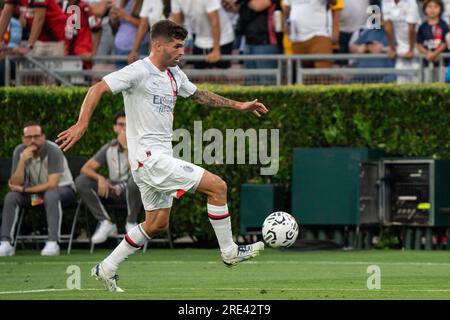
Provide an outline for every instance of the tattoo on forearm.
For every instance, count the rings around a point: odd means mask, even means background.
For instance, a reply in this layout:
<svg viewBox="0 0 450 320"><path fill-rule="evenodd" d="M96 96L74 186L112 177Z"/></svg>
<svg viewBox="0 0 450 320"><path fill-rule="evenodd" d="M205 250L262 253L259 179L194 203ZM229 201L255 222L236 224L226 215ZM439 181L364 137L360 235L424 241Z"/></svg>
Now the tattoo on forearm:
<svg viewBox="0 0 450 320"><path fill-rule="evenodd" d="M214 107L230 107L234 108L238 107L239 103L238 102L221 96L209 91L203 90L197 90L192 96L191 98L198 103L204 105L208 105Z"/></svg>

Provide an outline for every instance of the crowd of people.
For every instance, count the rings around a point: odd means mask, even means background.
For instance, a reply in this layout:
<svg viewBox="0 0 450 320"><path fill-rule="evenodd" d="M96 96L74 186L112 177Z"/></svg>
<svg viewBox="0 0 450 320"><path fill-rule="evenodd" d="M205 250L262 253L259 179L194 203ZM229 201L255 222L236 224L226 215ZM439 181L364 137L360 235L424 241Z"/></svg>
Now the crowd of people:
<svg viewBox="0 0 450 320"><path fill-rule="evenodd" d="M304 61L303 67L324 68L354 66L363 68L390 67L401 69L418 67L418 53L428 63L437 64L442 52L448 51L448 35L450 19L450 0L62 0L4 0L0 21L0 33L3 37L0 47L3 56L8 53L25 54L31 51L34 55L57 56L72 55L79 56L84 60L83 68L88 69L94 67L90 59L94 56L120 55L128 58L115 63L115 67L119 68L138 59L149 52L149 31L152 25L162 19L170 19L184 26L190 31L185 50L189 54L205 56L203 60L197 60L192 64L196 68L230 68L230 61L220 59L222 55L237 54L322 54L345 53L373 54L382 53L388 54L389 59L358 60L352 61L341 59L337 61L328 60ZM244 60L244 68L276 68L276 61ZM403 76L403 81L412 81Z"/></svg>

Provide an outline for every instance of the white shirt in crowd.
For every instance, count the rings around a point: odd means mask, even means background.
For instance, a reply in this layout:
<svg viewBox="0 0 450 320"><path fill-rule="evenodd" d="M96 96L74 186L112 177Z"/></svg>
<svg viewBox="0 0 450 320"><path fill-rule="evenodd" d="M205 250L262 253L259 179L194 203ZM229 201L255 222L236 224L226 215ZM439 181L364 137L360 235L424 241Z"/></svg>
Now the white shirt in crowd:
<svg viewBox="0 0 450 320"><path fill-rule="evenodd" d="M164 7L163 2L162 0L143 0L143 2L139 16L141 17L139 18L147 18L149 23L150 27L157 22L161 20L165 19L163 11L164 11Z"/></svg>
<svg viewBox="0 0 450 320"><path fill-rule="evenodd" d="M129 159L132 170L137 170L138 162L146 158L146 151L163 151L172 150L173 120L173 115L176 102L176 96L188 97L195 93L197 89L195 85L191 83L185 74L178 66L170 69L174 78L173 81L168 70L160 71L147 57L131 64L115 72L109 74L103 78L113 93L123 92L126 117L126 127L127 143L129 151Z"/></svg>
<svg viewBox="0 0 450 320"><path fill-rule="evenodd" d="M290 40L294 42L303 42L309 40L315 36L322 36L331 37L332 31L332 17L331 10L327 10L327 0L284 0L284 4L290 7L290 14L289 18L290 22Z"/></svg>
<svg viewBox="0 0 450 320"><path fill-rule="evenodd" d="M344 0L344 7L341 12L340 17L340 31L347 33L352 33L356 31L360 28L366 26L369 15L367 13L367 9L370 5L369 0Z"/></svg>
<svg viewBox="0 0 450 320"><path fill-rule="evenodd" d="M195 37L194 45L203 49L209 49L213 47L213 40L210 22L209 23L208 14L218 10L220 19L220 46L234 42L234 32L230 18L222 6L220 0L171 0L171 11L176 14L181 13L190 21Z"/></svg>
<svg viewBox="0 0 450 320"><path fill-rule="evenodd" d="M383 0L382 7L383 18L392 22L394 30L394 34L397 45L397 54L402 55L409 51L409 24L416 24L416 30L421 21L419 10L416 0L401 0L396 4L394 0Z"/></svg>
<svg viewBox="0 0 450 320"><path fill-rule="evenodd" d="M442 19L448 24L450 24L450 0L443 0L444 6L445 7L444 12L442 16Z"/></svg>

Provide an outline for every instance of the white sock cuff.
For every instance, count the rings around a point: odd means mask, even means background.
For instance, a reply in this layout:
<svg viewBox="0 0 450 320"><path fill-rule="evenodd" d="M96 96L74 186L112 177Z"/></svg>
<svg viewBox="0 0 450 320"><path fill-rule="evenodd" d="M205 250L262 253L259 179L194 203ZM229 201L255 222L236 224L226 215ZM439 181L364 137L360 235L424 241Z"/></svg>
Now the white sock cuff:
<svg viewBox="0 0 450 320"><path fill-rule="evenodd" d="M137 225L128 232L125 236L125 241L131 246L137 248L139 248L145 244L145 241L150 239L140 225Z"/></svg>
<svg viewBox="0 0 450 320"><path fill-rule="evenodd" d="M209 218L217 220L218 219L223 219L229 217L229 212L227 204L226 204L222 206L218 206L212 205L208 203L207 205L207 209Z"/></svg>

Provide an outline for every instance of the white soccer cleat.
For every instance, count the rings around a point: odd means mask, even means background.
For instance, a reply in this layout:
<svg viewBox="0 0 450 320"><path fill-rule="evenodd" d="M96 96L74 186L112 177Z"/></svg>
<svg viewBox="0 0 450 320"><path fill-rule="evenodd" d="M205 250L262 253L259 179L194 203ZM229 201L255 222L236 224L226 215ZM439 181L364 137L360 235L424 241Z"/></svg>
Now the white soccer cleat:
<svg viewBox="0 0 450 320"><path fill-rule="evenodd" d="M95 232L91 239L92 243L97 244L102 243L106 241L108 237L112 237L117 235L117 228L116 224L112 223L113 222L106 220L102 220L104 221L101 221L99 226Z"/></svg>
<svg viewBox="0 0 450 320"><path fill-rule="evenodd" d="M41 252L41 255L44 256L56 256L60 255L60 248L57 242L55 241L47 241L44 247Z"/></svg>
<svg viewBox="0 0 450 320"><path fill-rule="evenodd" d="M222 254L223 263L228 267L232 267L239 263L250 259L260 254L260 251L264 250L264 242L257 242L249 245L241 245L237 246L232 250L228 253Z"/></svg>
<svg viewBox="0 0 450 320"><path fill-rule="evenodd" d="M100 262L91 270L91 276L95 277L96 280L101 280L108 291L113 292L120 293L125 291L119 287L118 288L117 282L119 278L117 274L112 275L108 275L102 267Z"/></svg>
<svg viewBox="0 0 450 320"><path fill-rule="evenodd" d="M9 241L1 241L0 244L0 257L12 256L15 254L15 250L13 246L11 245Z"/></svg>

